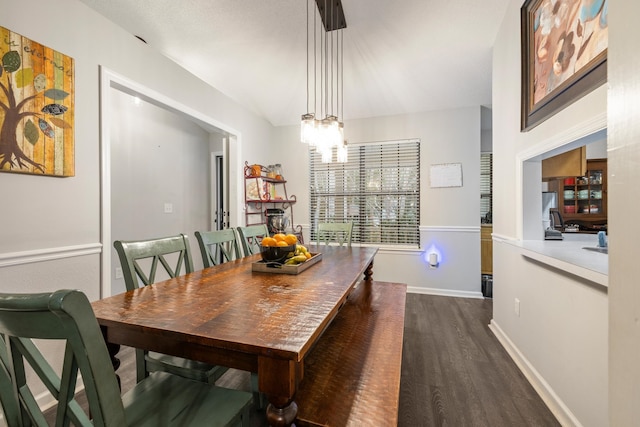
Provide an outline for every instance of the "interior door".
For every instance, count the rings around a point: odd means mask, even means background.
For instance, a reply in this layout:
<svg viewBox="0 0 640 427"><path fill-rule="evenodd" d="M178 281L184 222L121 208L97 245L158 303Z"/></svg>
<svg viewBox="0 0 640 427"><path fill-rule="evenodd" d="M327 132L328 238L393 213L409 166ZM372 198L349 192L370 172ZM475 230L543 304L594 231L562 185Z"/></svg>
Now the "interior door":
<svg viewBox="0 0 640 427"><path fill-rule="evenodd" d="M227 162L228 142L228 138L224 138L222 146L223 150L220 152L211 152L211 173L212 181L211 185L212 191L211 203L212 201L211 212L211 230L221 230L229 227L229 213L228 208L229 204L228 195L228 167Z"/></svg>
<svg viewBox="0 0 640 427"><path fill-rule="evenodd" d="M220 230L224 228L224 197L223 199L224 192L223 188L224 178L222 171L223 158L222 154L216 153L212 153L212 219L211 230Z"/></svg>

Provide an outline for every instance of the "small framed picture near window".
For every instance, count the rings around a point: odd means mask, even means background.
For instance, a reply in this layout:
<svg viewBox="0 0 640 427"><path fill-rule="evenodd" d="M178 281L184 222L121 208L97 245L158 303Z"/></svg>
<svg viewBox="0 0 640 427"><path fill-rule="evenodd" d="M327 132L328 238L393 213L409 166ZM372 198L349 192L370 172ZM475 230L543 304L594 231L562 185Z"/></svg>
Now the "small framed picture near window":
<svg viewBox="0 0 640 427"><path fill-rule="evenodd" d="M431 188L458 187L462 187L462 163L449 163L447 164L434 164L430 166L430 184Z"/></svg>
<svg viewBox="0 0 640 427"><path fill-rule="evenodd" d="M608 13L608 0L526 0L521 9L521 56L522 100L521 131L528 131L607 81Z"/></svg>

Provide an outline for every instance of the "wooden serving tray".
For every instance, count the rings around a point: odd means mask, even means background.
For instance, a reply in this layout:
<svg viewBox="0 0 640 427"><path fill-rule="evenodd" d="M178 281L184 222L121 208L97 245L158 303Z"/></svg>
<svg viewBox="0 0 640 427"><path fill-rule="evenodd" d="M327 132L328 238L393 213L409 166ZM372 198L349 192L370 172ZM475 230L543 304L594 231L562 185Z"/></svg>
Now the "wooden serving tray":
<svg viewBox="0 0 640 427"><path fill-rule="evenodd" d="M279 266L267 263L261 260L252 263L252 271L281 274L290 274L295 275L300 273L307 269L318 262L322 259L322 253L312 253L312 257L302 263L295 265L285 265Z"/></svg>

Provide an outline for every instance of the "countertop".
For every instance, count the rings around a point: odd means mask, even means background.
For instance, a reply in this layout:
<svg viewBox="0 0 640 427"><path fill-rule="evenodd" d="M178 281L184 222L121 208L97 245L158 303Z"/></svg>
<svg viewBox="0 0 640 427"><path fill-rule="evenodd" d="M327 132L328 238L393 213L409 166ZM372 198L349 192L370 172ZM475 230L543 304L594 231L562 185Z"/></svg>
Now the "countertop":
<svg viewBox="0 0 640 427"><path fill-rule="evenodd" d="M582 249L586 247L597 247L598 240L597 235L591 234L563 233L563 240L537 240L503 241L522 248L522 255L526 257L565 271L608 288L608 254Z"/></svg>

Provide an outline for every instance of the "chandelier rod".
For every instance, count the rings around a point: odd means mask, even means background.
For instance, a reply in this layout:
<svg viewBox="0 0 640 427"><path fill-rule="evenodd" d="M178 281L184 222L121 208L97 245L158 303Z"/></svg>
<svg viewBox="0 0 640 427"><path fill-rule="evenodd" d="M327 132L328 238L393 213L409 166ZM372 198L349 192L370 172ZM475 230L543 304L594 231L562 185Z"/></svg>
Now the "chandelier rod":
<svg viewBox="0 0 640 427"><path fill-rule="evenodd" d="M324 76L325 82L324 91L324 101L325 107L324 116L326 117L328 114L328 99L329 95L328 90L328 33L329 32L325 31L324 38ZM327 0L324 0L325 6L325 11L326 9Z"/></svg>
<svg viewBox="0 0 640 427"><path fill-rule="evenodd" d="M310 111L310 106L309 99L310 101L309 92L309 0L307 0L306 7L306 93L307 113L311 112Z"/></svg>
<svg viewBox="0 0 640 427"><path fill-rule="evenodd" d="M344 120L344 35L342 34L342 30L338 33L338 37L340 44L340 57L339 62L340 78L339 83L340 81L340 101L339 103L340 109L338 112L338 116Z"/></svg>
<svg viewBox="0 0 640 427"><path fill-rule="evenodd" d="M317 15L314 10L313 14L314 18L314 32L313 36L314 44L314 116L317 109L317 54L316 52L317 48L316 35L317 19ZM317 119L317 115L315 118Z"/></svg>
<svg viewBox="0 0 640 427"><path fill-rule="evenodd" d="M333 78L334 72L333 74L334 68L334 32L331 32L331 38L330 36L331 44L330 54L331 64L330 63L331 71L331 85L330 89L331 101L330 103L331 107L331 111L330 113L333 117L334 113L333 109L334 107L334 101L333 97L334 89L334 82ZM331 15L331 22L333 28L333 12Z"/></svg>

